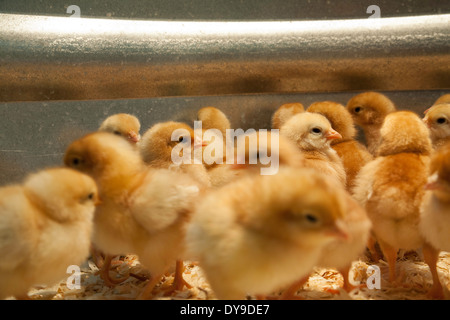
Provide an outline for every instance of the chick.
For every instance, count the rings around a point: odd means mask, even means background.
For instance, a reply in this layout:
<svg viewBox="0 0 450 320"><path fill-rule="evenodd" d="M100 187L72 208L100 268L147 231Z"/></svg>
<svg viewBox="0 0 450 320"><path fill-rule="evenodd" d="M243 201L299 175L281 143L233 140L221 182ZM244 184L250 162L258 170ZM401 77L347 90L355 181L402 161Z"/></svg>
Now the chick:
<svg viewBox="0 0 450 320"><path fill-rule="evenodd" d="M200 264L217 298L222 299L244 299L247 294L267 295L286 286L309 273L317 261L322 247L337 237L347 237L340 225L340 219L343 214L343 205L334 192L334 187L328 183L326 178L311 169L301 169L281 168L277 175L250 175L230 183L219 189L209 193L199 205L187 227L186 239L189 252Z"/></svg>
<svg viewBox="0 0 450 320"><path fill-rule="evenodd" d="M363 167L357 177L354 197L366 210L372 222L374 234L389 265L389 281L397 282L395 268L398 249L415 250L423 247L423 239L419 232L418 226L420 217L419 208L424 192L423 187L427 181L429 161L431 150L431 143L426 126L415 113L407 111L399 111L388 114L380 130L381 140L377 157Z"/></svg>
<svg viewBox="0 0 450 320"><path fill-rule="evenodd" d="M67 268L71 265L79 265L88 259L95 206L99 200L95 182L88 176L67 168L52 168L29 175L23 184L7 186L0 189L0 300L9 296L27 297L27 292L33 285L42 284L53 285L67 277Z"/></svg>
<svg viewBox="0 0 450 320"><path fill-rule="evenodd" d="M347 292L355 288L349 281L349 273L352 263L363 255L369 238L372 224L366 212L353 198L347 191L339 188L334 189L335 194L343 203L344 210L341 219L341 225L346 231L348 238L338 238L326 245L322 250L316 266L327 268L335 268L342 274L344 281L344 288ZM292 285L283 292L282 299L288 299L295 298L295 294L307 281L309 277L304 277Z"/></svg>
<svg viewBox="0 0 450 320"><path fill-rule="evenodd" d="M156 124L146 131L142 137L139 147L140 153L144 162L153 167L158 168L170 168L188 174L205 188L211 187L211 182L207 171L202 162L202 152L195 152L195 148L201 148L201 144L197 141L192 128L186 124L179 122L170 121ZM180 163L176 164L172 153L178 150L180 151L175 155L181 156L187 156L186 163ZM181 153L186 152L186 155ZM198 154L197 158L194 157Z"/></svg>
<svg viewBox="0 0 450 320"><path fill-rule="evenodd" d="M308 107L307 111L321 114L327 118L334 129L341 134L342 138L338 139L333 139L330 144L342 160L346 174L347 188L350 192L354 186L354 180L361 167L373 159L373 157L364 145L354 139L356 132L351 114L348 111L344 106L338 103L330 101L315 102Z"/></svg>
<svg viewBox="0 0 450 320"><path fill-rule="evenodd" d="M241 150L237 150L236 164L232 167L236 169L246 169L250 172L259 174L263 173L262 169L267 168L267 174L276 174L279 167L289 166L290 167L304 167L304 160L300 151L293 142L276 132L269 131L265 132L258 131L239 137L237 144L245 147ZM269 170L269 168L273 168L273 170Z"/></svg>
<svg viewBox="0 0 450 320"><path fill-rule="evenodd" d="M271 120L272 129L280 129L283 124L291 117L296 114L301 113L305 111L303 104L299 103L288 103L280 106L274 113Z"/></svg>
<svg viewBox="0 0 450 320"><path fill-rule="evenodd" d="M341 159L336 152L330 146L331 140L343 138L340 134L332 128L330 122L322 115L315 113L305 112L293 116L280 128L280 135L289 139L295 143L301 152L304 158L304 165L315 169L327 175L341 186L345 188L346 184L346 173Z"/></svg>
<svg viewBox="0 0 450 320"><path fill-rule="evenodd" d="M202 130L212 129L216 129L220 131L224 138L226 135L226 130L231 129L231 125L229 120L225 114L220 110L214 107L202 107L197 113L197 119L202 122Z"/></svg>
<svg viewBox="0 0 450 320"><path fill-rule="evenodd" d="M387 114L388 114L397 110L394 104L389 98L382 94L375 92L365 92L355 96L349 100L346 107L352 116L355 123L363 129L367 147L370 153L375 156L380 142L380 129Z"/></svg>
<svg viewBox="0 0 450 320"><path fill-rule="evenodd" d="M445 104L435 104L430 108L426 110L423 120L429 128L430 132L430 136L434 148L437 149L443 145L450 141L450 102Z"/></svg>
<svg viewBox="0 0 450 320"><path fill-rule="evenodd" d="M431 159L430 168L430 176L425 186L426 192L420 208L421 216L419 227L421 232L425 239L428 251L423 250L425 255L427 251L431 260L430 267L433 277L433 286L430 291L431 296L439 298L443 297L443 292L437 272L436 265L440 251L450 251L450 155L450 143L448 143L434 153Z"/></svg>
<svg viewBox="0 0 450 320"><path fill-rule="evenodd" d="M143 298L148 297L155 286L170 265L182 256L184 245L184 226L190 215L191 209L198 196L199 188L198 184L188 176L165 169L148 168L142 160L139 153L125 140L110 133L98 132L88 135L72 143L65 152L64 163L68 166L87 174L94 178L98 186L102 203L97 209L94 220L93 244L107 254L132 253L138 255L140 261L152 273L152 278L142 293ZM174 286L178 288L183 286L182 272L177 268Z"/></svg>
<svg viewBox="0 0 450 320"><path fill-rule="evenodd" d="M103 131L112 133L123 137L127 139L130 143L134 144L140 141L140 122L137 117L129 114L124 113L120 113L111 116L105 119L99 127L99 131Z"/></svg>
<svg viewBox="0 0 450 320"><path fill-rule="evenodd" d="M450 103L450 94L445 94L443 95L436 100L433 105L443 104L447 104Z"/></svg>

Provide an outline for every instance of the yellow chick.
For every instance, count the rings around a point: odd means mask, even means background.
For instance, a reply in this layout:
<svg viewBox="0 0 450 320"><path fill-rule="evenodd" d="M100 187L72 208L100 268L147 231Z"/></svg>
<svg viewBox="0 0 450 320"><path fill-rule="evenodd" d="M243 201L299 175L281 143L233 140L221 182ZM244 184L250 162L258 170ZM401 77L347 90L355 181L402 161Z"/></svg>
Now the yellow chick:
<svg viewBox="0 0 450 320"><path fill-rule="evenodd" d="M439 298L443 297L443 290L437 272L436 265L440 251L450 251L450 155L450 143L447 143L432 155L430 167L430 175L425 186L426 192L420 209L421 213L419 228L427 243L428 251L423 251L429 253L431 261L430 267L433 277L433 286L430 291L431 296Z"/></svg>
<svg viewBox="0 0 450 320"><path fill-rule="evenodd" d="M425 111L425 115L423 119L430 131L430 137L432 141L433 147L436 149L440 147L450 141L450 102L445 104L436 104L431 107Z"/></svg>
<svg viewBox="0 0 450 320"><path fill-rule="evenodd" d="M99 127L99 131L103 131L112 133L123 137L127 139L130 143L134 144L140 141L140 122L137 117L129 114L124 113L120 113L111 116L105 119Z"/></svg>
<svg viewBox="0 0 450 320"><path fill-rule="evenodd" d="M351 114L348 111L344 106L338 103L330 101L315 102L308 107L307 111L321 114L328 119L333 129L334 129L341 134L342 138L331 140L331 146L337 153L342 160L344 168L346 173L347 189L349 192L354 186L354 180L361 167L373 159L373 157L364 145L354 139L356 132Z"/></svg>
<svg viewBox="0 0 450 320"><path fill-rule="evenodd" d="M309 273L316 263L323 246L336 238L348 236L340 225L340 219L343 214L343 205L326 178L310 169L281 168L277 175L250 175L237 180L209 193L199 205L188 225L186 239L189 253L198 261L218 299L245 299L246 294L266 295L286 286Z"/></svg>
<svg viewBox="0 0 450 320"><path fill-rule="evenodd" d="M153 169L145 165L136 149L123 139L110 133L96 132L75 141L67 148L63 162L68 166L91 176L97 183L102 203L97 209L94 220L93 244L107 254L132 253L138 255L140 262L151 271L152 278L143 291L141 297L147 298L170 265L181 257L184 249L184 225L189 218L192 207L197 198L199 190L198 184L188 176L165 169ZM178 289L185 284L180 268L182 264L177 263L174 288Z"/></svg>
<svg viewBox="0 0 450 320"><path fill-rule="evenodd" d="M345 188L346 184L346 175L342 160L335 151L331 148L330 144L331 140L343 138L340 134L333 129L326 117L316 113L304 112L293 116L280 128L280 135L285 137L294 142L301 152L304 158L304 165L308 167L313 168L327 175L334 180L340 185Z"/></svg>
<svg viewBox="0 0 450 320"><path fill-rule="evenodd" d="M99 201L96 183L88 176L67 168L52 168L29 175L23 184L7 186L0 189L0 300L10 296L15 296L19 298L27 298L27 292L34 285L42 284L53 285L67 277L67 268L72 265L79 265L88 259L95 206Z"/></svg>
<svg viewBox="0 0 450 320"><path fill-rule="evenodd" d="M276 110L272 116L271 123L272 129L280 129L283 124L291 117L296 114L301 113L305 111L303 104L299 103L287 103L282 105Z"/></svg>
<svg viewBox="0 0 450 320"><path fill-rule="evenodd" d="M322 250L316 266L327 268L335 268L342 274L344 281L344 289L349 292L354 288L349 279L349 272L354 261L361 257L364 253L368 239L369 239L372 225L365 210L359 205L347 191L340 188L334 188L335 195L342 201L344 210L341 219L341 225L348 235L348 238L338 238L326 245ZM307 281L309 277L304 277L285 290L282 295L281 299L290 299L295 298L296 293Z"/></svg>
<svg viewBox="0 0 450 320"><path fill-rule="evenodd" d="M348 102L346 107L352 116L355 123L363 129L367 147L370 153L375 156L380 142L380 129L387 114L388 114L397 110L393 102L385 95L375 92L365 92L352 97Z"/></svg>
<svg viewBox="0 0 450 320"><path fill-rule="evenodd" d="M226 137L226 130L231 129L231 125L229 120L227 116L220 110L214 107L204 107L200 109L197 113L197 119L202 122L202 130L213 129L218 129L222 133L223 137Z"/></svg>
<svg viewBox="0 0 450 320"><path fill-rule="evenodd" d="M142 137L139 147L140 153L144 162L153 167L170 169L188 174L205 188L211 187L211 183L210 178L206 169L202 162L202 153L200 149L196 154L195 149L203 146L197 141L192 128L186 124L179 122L170 121L156 124L146 131ZM176 156L183 157L186 151L186 163L174 163L177 161L173 157L173 152L176 152ZM195 157L198 152L198 158Z"/></svg>
<svg viewBox="0 0 450 320"><path fill-rule="evenodd" d="M244 147L242 151L237 150L235 151L243 154L237 154L236 161L233 167L236 169L246 169L254 173L261 174L263 168L273 168L273 174L276 174L275 169L275 165L277 168L286 166L293 167L304 167L304 160L302 155L294 143L285 137L281 136L279 133L268 131L264 133L258 131L238 138L237 146L240 142ZM268 170L266 170L268 174L272 173Z"/></svg>
<svg viewBox="0 0 450 320"><path fill-rule="evenodd" d="M389 265L389 279L393 282L397 280L395 268L398 249L415 250L423 247L423 239L419 232L419 208L424 192L423 187L427 181L431 143L426 126L415 113L407 111L399 111L388 114L380 130L381 140L377 157L363 167L358 175L354 192L354 197L366 210L372 222L374 234Z"/></svg>
<svg viewBox="0 0 450 320"><path fill-rule="evenodd" d="M215 188L219 187L250 174L272 175L277 173L279 168L283 166L302 167L304 164L302 155L294 143L276 133L268 131L264 132L256 131L238 137L234 150L234 162L231 164L218 165L208 171L213 182L212 183Z"/></svg>
<svg viewBox="0 0 450 320"><path fill-rule="evenodd" d="M436 100L433 105L443 104L447 104L450 103L450 94L445 94L443 95Z"/></svg>

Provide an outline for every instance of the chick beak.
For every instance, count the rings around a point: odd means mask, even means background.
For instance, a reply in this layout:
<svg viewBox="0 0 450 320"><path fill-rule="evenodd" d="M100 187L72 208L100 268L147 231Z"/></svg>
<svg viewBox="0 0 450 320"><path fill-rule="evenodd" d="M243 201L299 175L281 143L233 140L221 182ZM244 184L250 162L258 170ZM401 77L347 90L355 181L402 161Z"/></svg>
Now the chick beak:
<svg viewBox="0 0 450 320"><path fill-rule="evenodd" d="M100 198L100 197L97 196L94 203L94 206L98 206L102 204L102 202Z"/></svg>
<svg viewBox="0 0 450 320"><path fill-rule="evenodd" d="M128 139L134 143L135 143L139 142L140 138L140 135L135 132L136 131L130 130L128 133Z"/></svg>
<svg viewBox="0 0 450 320"><path fill-rule="evenodd" d="M425 110L424 113L424 114L428 114L426 113L432 108L429 108Z"/></svg>
<svg viewBox="0 0 450 320"><path fill-rule="evenodd" d="M431 124L429 120L428 116L426 116L422 119L423 121L429 129L430 127L431 129Z"/></svg>
<svg viewBox="0 0 450 320"><path fill-rule="evenodd" d="M424 189L427 190L438 190L443 188L442 184L439 182L437 173L435 173L429 177L426 184L424 185Z"/></svg>
<svg viewBox="0 0 450 320"><path fill-rule="evenodd" d="M193 137L193 143L194 149L199 148L205 147L209 144L205 142L199 137L197 136L196 135L194 139Z"/></svg>
<svg viewBox="0 0 450 320"><path fill-rule="evenodd" d="M325 137L327 140L340 139L342 138L341 134L334 130L335 129L331 129L329 130L325 133Z"/></svg>
<svg viewBox="0 0 450 320"><path fill-rule="evenodd" d="M433 181L435 182L429 182L425 184L424 189L427 190L437 190L442 189L442 188L441 184L437 181Z"/></svg>
<svg viewBox="0 0 450 320"><path fill-rule="evenodd" d="M349 241L351 237L350 236L344 223L340 220L336 220L334 225L330 228L325 231L326 235L340 240Z"/></svg>

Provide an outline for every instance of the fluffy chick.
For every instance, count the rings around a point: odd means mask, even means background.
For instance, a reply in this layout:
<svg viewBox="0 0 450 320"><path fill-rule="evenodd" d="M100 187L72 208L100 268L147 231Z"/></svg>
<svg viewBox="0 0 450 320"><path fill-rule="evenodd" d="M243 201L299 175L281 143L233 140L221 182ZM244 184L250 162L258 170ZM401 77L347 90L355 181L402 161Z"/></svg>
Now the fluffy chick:
<svg viewBox="0 0 450 320"><path fill-rule="evenodd" d="M346 174L347 186L347 190L351 191L354 186L354 179L359 171L365 164L373 159L373 157L364 145L354 139L356 132L351 114L348 111L344 106L338 103L330 101L315 102L309 106L307 111L321 114L328 119L333 129L334 129L341 134L342 138L331 140L331 146L337 153L342 160Z"/></svg>
<svg viewBox="0 0 450 320"><path fill-rule="evenodd" d="M258 131L243 136L239 136L237 144L238 146L243 145L242 149L237 148L237 159L234 168L248 169L253 173L261 174L263 168L268 168L277 166L277 168L286 166L291 167L304 167L304 160L301 153L293 142L276 132L266 131L267 132ZM277 174L273 169L273 173L267 172L269 174Z"/></svg>
<svg viewBox="0 0 450 320"><path fill-rule="evenodd" d="M340 134L333 129L326 117L316 113L304 112L293 116L280 128L280 135L285 137L294 142L301 152L304 158L304 165L315 169L327 175L334 180L340 185L345 188L346 184L346 175L342 160L334 150L330 146L331 140L343 138Z"/></svg>
<svg viewBox="0 0 450 320"><path fill-rule="evenodd" d="M243 177L249 174L253 174L270 175L277 174L279 168L284 166L299 167L303 167L303 156L293 142L277 133L266 131L255 131L238 137L234 151L234 162L229 164L224 164L208 171L213 181L213 186L220 187L232 181Z"/></svg>
<svg viewBox="0 0 450 320"><path fill-rule="evenodd" d="M436 100L433 105L443 104L447 104L450 103L450 94L445 94L443 95Z"/></svg>
<svg viewBox="0 0 450 320"><path fill-rule="evenodd" d="M98 130L112 133L123 137L127 139L130 143L134 144L140 141L140 122L137 117L129 114L124 113L115 114L110 116L103 121Z"/></svg>
<svg viewBox="0 0 450 320"><path fill-rule="evenodd" d="M231 125L229 120L227 116L220 110L214 107L204 107L200 109L197 113L197 119L202 122L202 130L212 129L216 129L220 131L225 138L226 134L226 130L231 129Z"/></svg>
<svg viewBox="0 0 450 320"><path fill-rule="evenodd" d="M434 148L437 149L443 145L450 141L450 102L445 104L436 104L431 107L425 111L425 115L423 119L430 131L430 136Z"/></svg>
<svg viewBox="0 0 450 320"><path fill-rule="evenodd" d="M366 210L372 222L374 234L389 265L389 277L392 282L396 281L395 267L398 249L415 250L423 247L423 239L419 232L418 224L420 219L419 208L424 192L423 187L427 181L431 144L426 126L415 113L407 111L400 111L388 114L380 131L381 143L378 149L378 156L363 167L358 175L354 192L354 197Z"/></svg>
<svg viewBox="0 0 450 320"><path fill-rule="evenodd" d="M120 254L133 253L138 255L141 263L151 271L152 278L142 293L142 297L147 297L166 271L170 264L181 257L184 249L184 225L189 218L192 206L198 195L199 187L189 176L165 169L157 169L149 168L142 160L139 153L125 140L110 133L97 132L88 135L72 143L66 151L64 161L66 165L89 175L94 178L98 186L102 203L97 209L94 220L93 244L107 254ZM185 284L177 268L176 286Z"/></svg>
<svg viewBox="0 0 450 320"><path fill-rule="evenodd" d="M385 95L375 92L365 92L352 97L348 102L346 107L352 116L355 123L363 129L367 147L370 153L375 156L380 142L380 129L386 116L386 115L397 110L393 102Z"/></svg>
<svg viewBox="0 0 450 320"><path fill-rule="evenodd" d="M67 276L67 267L71 265L79 265L88 259L95 206L98 201L97 187L94 181L88 176L67 168L52 168L29 175L23 184L7 186L0 189L0 269L0 299L10 296L22 297L26 298L28 290L34 285L41 284L53 285Z"/></svg>
<svg viewBox="0 0 450 320"><path fill-rule="evenodd" d="M202 154L201 150L195 150L202 147L200 142L196 139L193 129L185 123L169 121L169 122L160 123L156 124L146 131L142 137L139 147L140 153L144 162L153 167L158 168L164 168L182 172L188 174L205 188L209 188L211 185L210 178L207 171L202 162ZM172 153L178 151L177 156L181 157L186 156L186 163L179 163L175 164Z"/></svg>
<svg viewBox="0 0 450 320"><path fill-rule="evenodd" d="M425 186L426 192L421 207L421 218L419 226L421 232L430 247L429 251L431 254L430 259L436 261L430 265L433 276L433 286L430 292L431 296L436 297L443 297L443 293L437 272L436 265L440 251L450 251L450 156L450 143L447 143L434 153L431 159L430 170L430 176Z"/></svg>
<svg viewBox="0 0 450 320"><path fill-rule="evenodd" d="M303 104L299 103L288 103L282 105L276 110L272 116L271 123L272 129L280 129L283 124L291 117L296 114L301 113L305 111Z"/></svg>
<svg viewBox="0 0 450 320"><path fill-rule="evenodd" d="M347 292L354 288L349 279L349 273L352 263L363 255L371 232L371 222L366 212L353 198L347 191L336 187L334 191L336 195L342 202L344 207L343 215L341 219L341 224L348 234L348 238L338 238L326 245L322 250L316 266L327 268L335 268L342 274L344 281L343 287ZM292 285L283 292L282 299L288 299L295 298L295 294L307 281L309 277L305 277Z"/></svg>
<svg viewBox="0 0 450 320"><path fill-rule="evenodd" d="M267 176L253 175L242 178L208 194L199 206L187 228L186 240L191 254L198 260L218 299L244 299L247 294L269 294L286 286L309 273L317 261L322 247L337 237L346 237L345 230L341 230L340 219L343 214L343 204L335 195L333 186L328 183L325 177L310 169L280 168L279 174Z"/></svg>

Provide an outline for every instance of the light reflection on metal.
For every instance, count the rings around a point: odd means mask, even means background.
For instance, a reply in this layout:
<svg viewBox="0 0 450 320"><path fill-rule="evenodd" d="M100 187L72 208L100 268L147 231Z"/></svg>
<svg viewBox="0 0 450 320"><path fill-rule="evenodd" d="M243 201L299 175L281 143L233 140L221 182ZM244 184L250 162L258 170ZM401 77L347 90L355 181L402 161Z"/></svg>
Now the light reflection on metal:
<svg viewBox="0 0 450 320"><path fill-rule="evenodd" d="M0 14L0 101L102 99L259 93L279 93L363 90L420 90L441 89L450 88L450 15L417 16L412 17L325 21L196 22L182 21L143 21L35 16Z"/></svg>

